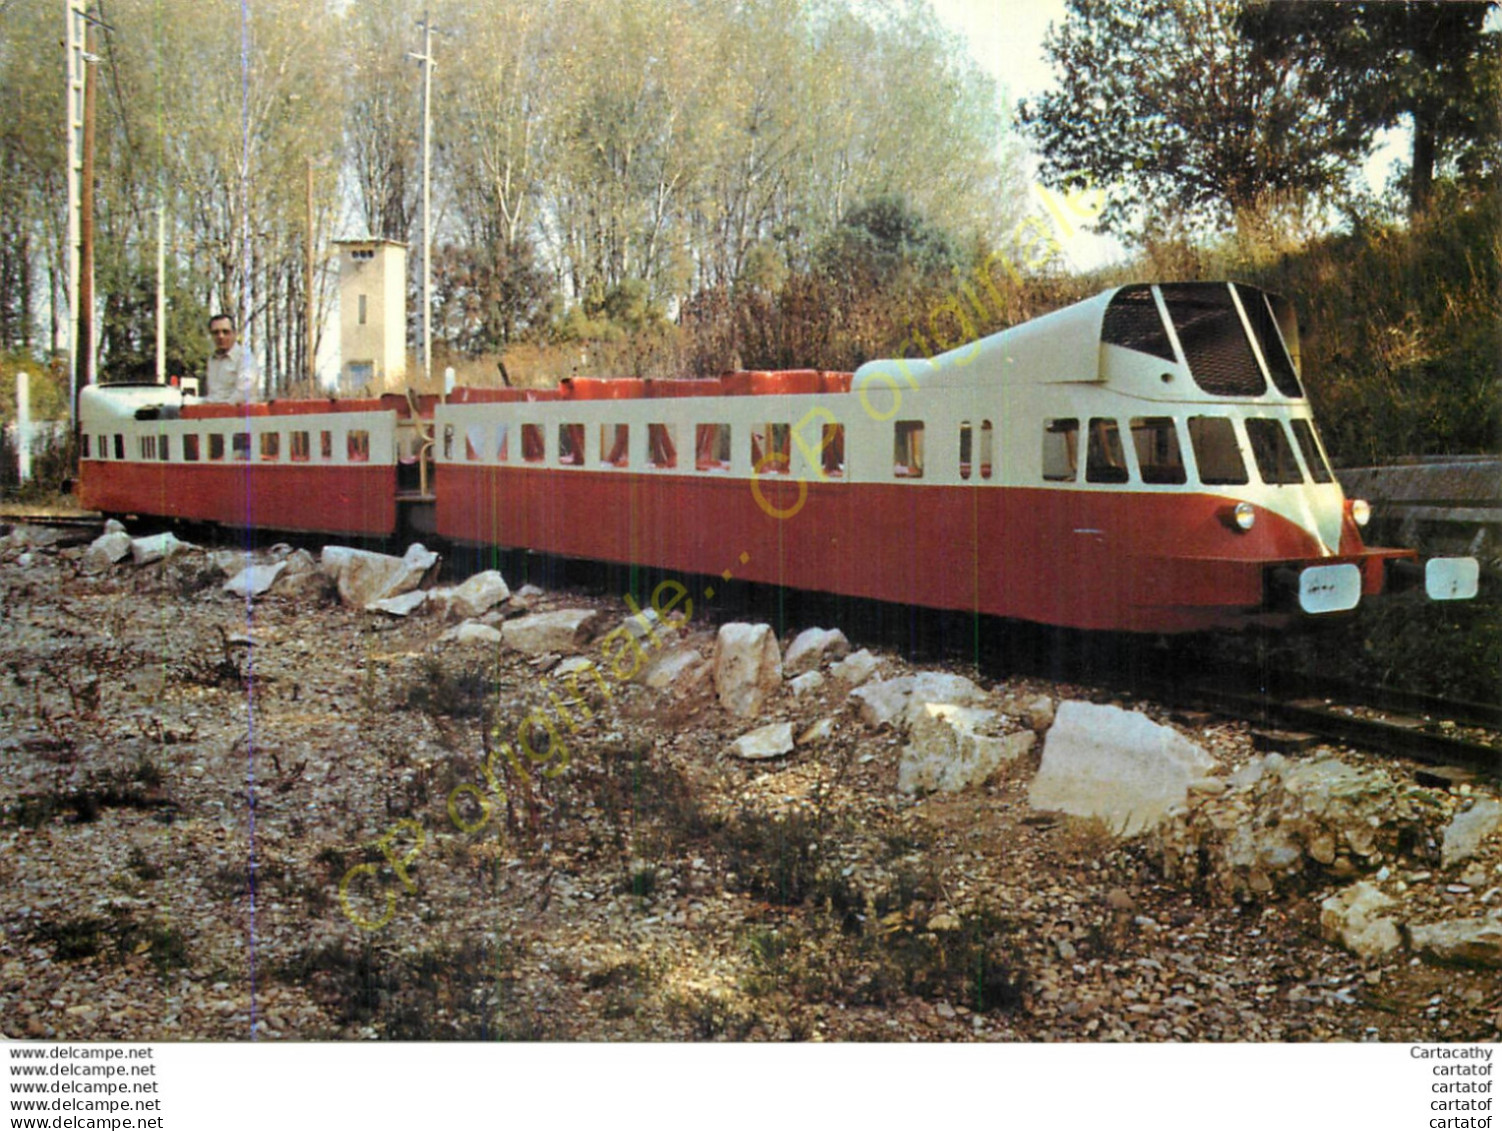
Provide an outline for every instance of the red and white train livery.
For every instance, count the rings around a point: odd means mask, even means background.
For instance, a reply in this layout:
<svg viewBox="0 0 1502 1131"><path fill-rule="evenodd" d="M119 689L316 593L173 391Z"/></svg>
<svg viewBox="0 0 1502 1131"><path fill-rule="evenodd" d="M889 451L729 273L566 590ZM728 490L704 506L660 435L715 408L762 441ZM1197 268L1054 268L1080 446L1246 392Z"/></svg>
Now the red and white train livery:
<svg viewBox="0 0 1502 1131"><path fill-rule="evenodd" d="M81 502L102 511L338 534L393 535L406 509L418 527L455 541L642 566L1088 629L1171 632L1234 626L1276 615L1344 612L1393 583L1419 579L1436 600L1473 597L1479 576L1475 559L1432 559L1419 571L1412 552L1363 545L1364 503L1347 501L1328 467L1301 383L1296 322L1280 299L1242 284L1188 283L1125 286L930 359L873 361L850 375L817 371L736 372L701 381L571 378L554 390L461 389L446 398L274 402L247 408L185 404L173 388L90 387L82 396Z"/></svg>

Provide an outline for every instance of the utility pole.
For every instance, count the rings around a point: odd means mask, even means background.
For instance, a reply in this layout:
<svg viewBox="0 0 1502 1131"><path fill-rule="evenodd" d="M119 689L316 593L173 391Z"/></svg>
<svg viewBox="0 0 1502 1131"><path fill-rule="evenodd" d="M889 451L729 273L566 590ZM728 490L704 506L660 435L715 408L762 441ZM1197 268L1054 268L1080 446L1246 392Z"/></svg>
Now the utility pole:
<svg viewBox="0 0 1502 1131"><path fill-rule="evenodd" d="M423 236L422 297L422 369L425 388L431 373L431 225L430 192L431 74L434 63L432 56L432 27L430 11L425 8L423 20L419 24L423 30L423 46L421 54L408 53L408 57L417 60L422 68L423 85L422 92L422 226Z"/></svg>
<svg viewBox="0 0 1502 1131"><path fill-rule="evenodd" d="M93 51L95 33L91 22L86 29L84 58L85 64L84 106L80 185L78 342L77 381L79 387L93 383L95 356L94 305L94 185L97 84L97 57Z"/></svg>
<svg viewBox="0 0 1502 1131"><path fill-rule="evenodd" d="M166 306L165 237L166 231L165 204L159 204L157 212L157 250L156 337L156 378L158 384L166 384Z"/></svg>

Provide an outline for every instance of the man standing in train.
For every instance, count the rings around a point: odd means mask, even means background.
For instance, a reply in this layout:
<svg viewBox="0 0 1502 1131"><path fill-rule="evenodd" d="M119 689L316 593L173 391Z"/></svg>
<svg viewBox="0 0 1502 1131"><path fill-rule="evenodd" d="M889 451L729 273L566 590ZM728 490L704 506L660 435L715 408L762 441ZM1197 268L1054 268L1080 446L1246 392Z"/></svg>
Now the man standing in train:
<svg viewBox="0 0 1502 1131"><path fill-rule="evenodd" d="M230 314L218 313L209 320L208 327L215 352L209 357L203 401L208 402L245 404L254 400L257 393L259 374L254 354L245 345L237 342L236 324Z"/></svg>

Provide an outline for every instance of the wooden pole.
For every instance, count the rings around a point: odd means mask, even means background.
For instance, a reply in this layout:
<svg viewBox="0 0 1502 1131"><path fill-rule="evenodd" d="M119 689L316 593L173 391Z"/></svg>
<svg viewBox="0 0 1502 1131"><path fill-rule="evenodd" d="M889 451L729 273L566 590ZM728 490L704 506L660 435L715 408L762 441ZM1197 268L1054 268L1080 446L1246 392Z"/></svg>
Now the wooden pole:
<svg viewBox="0 0 1502 1131"><path fill-rule="evenodd" d="M92 24L87 28L85 39L86 64L85 71L81 182L80 187L80 253L78 357L77 369L79 387L93 383L95 356L94 307L94 187L97 81L97 64L94 59L95 31Z"/></svg>

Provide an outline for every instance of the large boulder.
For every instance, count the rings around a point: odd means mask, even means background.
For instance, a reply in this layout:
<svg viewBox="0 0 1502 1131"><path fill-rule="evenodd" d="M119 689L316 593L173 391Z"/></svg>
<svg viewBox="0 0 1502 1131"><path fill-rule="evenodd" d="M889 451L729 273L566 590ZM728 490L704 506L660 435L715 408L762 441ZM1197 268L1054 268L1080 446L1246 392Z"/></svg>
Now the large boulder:
<svg viewBox="0 0 1502 1131"><path fill-rule="evenodd" d="M1041 767L1029 790L1029 802L1034 808L1099 819L1120 836L1134 836L1154 827L1176 808L1185 805L1191 783L1210 774L1216 763L1203 749L1174 730L1157 724L1142 714L1111 706L1068 700L1060 706L1046 739Z"/></svg>
<svg viewBox="0 0 1502 1131"><path fill-rule="evenodd" d="M721 705L732 714L741 717L755 717L780 690L782 682L781 656L776 637L769 625L732 622L720 627L716 640L713 659L713 681Z"/></svg>
<svg viewBox="0 0 1502 1131"><path fill-rule="evenodd" d="M1002 765L1011 763L1029 751L1036 740L1031 730L1002 735L997 732L1006 721L997 711L939 703L924 703L910 725L910 742L903 748L898 767L898 791L907 794L956 791L985 781Z"/></svg>
<svg viewBox="0 0 1502 1131"><path fill-rule="evenodd" d="M252 599L267 592L286 568L286 562L277 562L273 564L250 565L241 570L221 587L223 591L238 597Z"/></svg>
<svg viewBox="0 0 1502 1131"><path fill-rule="evenodd" d="M326 575L336 580L340 599L346 606L362 609L376 601L397 596L417 588L436 570L440 555L415 542L401 558L345 547L325 547L322 553L322 567Z"/></svg>
<svg viewBox="0 0 1502 1131"><path fill-rule="evenodd" d="M600 616L597 610L578 608L533 614L505 622L500 630L506 647L531 655L559 654L568 655L582 651L594 635L599 626Z"/></svg>
<svg viewBox="0 0 1502 1131"><path fill-rule="evenodd" d="M826 659L836 659L847 656L850 648L849 641L839 629L809 628L800 633L788 646L782 661L784 676L788 678L818 669Z"/></svg>

